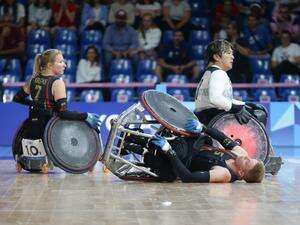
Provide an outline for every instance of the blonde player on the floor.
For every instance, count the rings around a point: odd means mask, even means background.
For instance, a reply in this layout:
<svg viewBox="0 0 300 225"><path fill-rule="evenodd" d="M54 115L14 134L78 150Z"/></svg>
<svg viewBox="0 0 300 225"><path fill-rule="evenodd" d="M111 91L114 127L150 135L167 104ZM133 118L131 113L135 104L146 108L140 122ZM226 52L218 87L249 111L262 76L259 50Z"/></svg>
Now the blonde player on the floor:
<svg viewBox="0 0 300 225"><path fill-rule="evenodd" d="M261 183L265 174L265 169L262 160L252 159L244 149L224 134L216 129L212 128L207 128L201 124L198 120L190 119L187 123L185 129L191 132L198 133L200 138L203 132L204 133L217 140L226 150L215 148L209 143L196 143L200 139L186 138L182 138L178 140L176 144L170 143L165 139L161 137L156 137L150 141L149 146L154 149L159 150L167 156L171 163L174 173L184 182L199 182L224 183L233 182L237 180L244 180L251 183ZM190 156L189 163L183 163L182 156L179 156L183 151L186 151L185 158Z"/></svg>
<svg viewBox="0 0 300 225"><path fill-rule="evenodd" d="M247 182L261 182L264 177L265 170L263 162L260 160L250 158L247 152L235 142L221 132L214 128L207 128L201 124L198 120L190 119L187 123L185 129L198 135L191 137L178 137L168 141L159 135L151 139L131 134L126 137L122 150L124 154L130 152L143 155L145 166L150 168L150 170L158 175L157 181L166 181L171 182L175 180L179 177L182 182L199 182L222 183L233 182L237 180L244 180ZM213 147L211 138L216 140L225 148L223 149Z"/></svg>

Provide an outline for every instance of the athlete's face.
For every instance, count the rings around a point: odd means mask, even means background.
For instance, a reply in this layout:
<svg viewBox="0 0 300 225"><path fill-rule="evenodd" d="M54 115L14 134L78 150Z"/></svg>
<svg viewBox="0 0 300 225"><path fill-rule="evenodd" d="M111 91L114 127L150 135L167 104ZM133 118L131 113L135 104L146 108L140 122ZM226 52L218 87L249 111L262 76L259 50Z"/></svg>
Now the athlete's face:
<svg viewBox="0 0 300 225"><path fill-rule="evenodd" d="M54 63L49 66L51 66L51 70L54 75L61 75L63 74L66 67L66 64L64 59L62 55L60 54L58 54L55 58L55 59Z"/></svg>
<svg viewBox="0 0 300 225"><path fill-rule="evenodd" d="M243 171L244 175L245 174L250 171L250 170L254 168L254 167L258 162L258 160L250 158L251 157L245 156L240 156L236 158L235 163L238 168Z"/></svg>
<svg viewBox="0 0 300 225"><path fill-rule="evenodd" d="M225 52L220 55L222 56L217 56L216 58L219 66L225 71L227 71L231 69L232 69L233 61L234 60L233 51L231 50L227 51L229 52Z"/></svg>

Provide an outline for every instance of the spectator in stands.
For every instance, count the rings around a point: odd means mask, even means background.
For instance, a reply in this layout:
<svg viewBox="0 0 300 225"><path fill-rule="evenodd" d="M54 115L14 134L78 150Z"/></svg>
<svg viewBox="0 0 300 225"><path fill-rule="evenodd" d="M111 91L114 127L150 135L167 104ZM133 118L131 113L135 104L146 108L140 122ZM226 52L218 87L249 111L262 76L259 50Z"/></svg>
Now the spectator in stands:
<svg viewBox="0 0 300 225"><path fill-rule="evenodd" d="M217 21L220 17L221 15L225 14L231 17L232 20L236 19L237 16L239 12L238 6L236 2L237 1L231 0L224 0L224 2L223 3L219 2L215 7L215 19L213 20Z"/></svg>
<svg viewBox="0 0 300 225"><path fill-rule="evenodd" d="M103 4L102 5L103 0L89 0L89 2L84 4L83 10L81 14L81 30L99 30L103 33L105 29L106 23L107 25L108 15L108 6Z"/></svg>
<svg viewBox="0 0 300 225"><path fill-rule="evenodd" d="M100 63L100 55L96 47L94 46L89 46L86 51L84 58L80 60L80 61L77 68L76 78L76 82L78 83L95 82L99 82L101 79L101 71L102 69Z"/></svg>
<svg viewBox="0 0 300 225"><path fill-rule="evenodd" d="M112 5L111 3L109 14L109 23L115 23L115 14L121 9L125 11L127 15L127 24L129 25L133 25L135 20L135 7L132 3L127 0L116 0Z"/></svg>
<svg viewBox="0 0 300 225"><path fill-rule="evenodd" d="M156 69L156 73L160 78L160 80L169 74L185 74L194 81L198 80L199 76L199 70L194 59L192 57L188 47L184 40L183 31L177 30L173 32L172 39L167 45L163 46L159 55L158 65Z"/></svg>
<svg viewBox="0 0 300 225"><path fill-rule="evenodd" d="M280 78L282 74L300 74L300 47L298 44L290 42L291 34L287 31L283 31L281 35L281 46L277 47L274 51L272 56L271 65L274 75L274 79L276 82L280 81Z"/></svg>
<svg viewBox="0 0 300 225"><path fill-rule="evenodd" d="M140 49L139 47L139 56L141 59L148 58L152 58L152 59L156 58L156 51L161 39L161 32L159 28L153 23L153 19L152 14L146 13L145 13L142 18L142 22L138 30L138 36Z"/></svg>
<svg viewBox="0 0 300 225"><path fill-rule="evenodd" d="M227 31L226 33L227 25L228 25L230 21L230 17L226 14L223 14L218 18L219 19L214 21L218 21L213 25L213 36L215 40L218 39L227 39Z"/></svg>
<svg viewBox="0 0 300 225"><path fill-rule="evenodd" d="M3 24L1 28L0 26L0 58L16 58L23 59L25 51L25 36L23 31L21 27L15 26L13 26L13 15L9 13L3 15Z"/></svg>
<svg viewBox="0 0 300 225"><path fill-rule="evenodd" d="M267 7L266 2L263 1L259 3L255 2L250 5L250 14L254 15L257 19L259 24L261 24L265 26L269 26L270 22L270 19L266 14Z"/></svg>
<svg viewBox="0 0 300 225"><path fill-rule="evenodd" d="M271 51L272 47L272 36L269 31L268 28L263 25L259 24L257 18L252 14L251 13L248 17L248 24L244 32L244 37L248 44L248 48L251 50L250 54L253 55L265 55Z"/></svg>
<svg viewBox="0 0 300 225"><path fill-rule="evenodd" d="M248 56L250 55L250 50L246 48L247 44L245 40L244 39L240 37L240 34L238 30L237 24L234 20L227 25L227 29L226 29L228 37L228 41L233 45L236 51L235 51L233 64L232 69L228 71L229 74L232 82L235 83L245 82L250 83L252 82L252 75L250 67L249 60Z"/></svg>
<svg viewBox="0 0 300 225"><path fill-rule="evenodd" d="M77 5L70 0L62 0L52 6L52 12L54 20L54 26L52 32L54 33L60 28L65 28L76 29L76 21Z"/></svg>
<svg viewBox="0 0 300 225"><path fill-rule="evenodd" d="M275 10L272 17L272 21L270 25L273 33L275 36L280 37L283 30L289 31L291 35L292 39L296 40L299 36L299 23L297 23L296 16L290 12L288 5L284 4L280 4L278 10Z"/></svg>
<svg viewBox="0 0 300 225"><path fill-rule="evenodd" d="M163 11L164 29L162 30L180 30L184 32L185 38L188 38L190 27L191 10L190 6L187 1L183 0L166 0L163 5Z"/></svg>
<svg viewBox="0 0 300 225"><path fill-rule="evenodd" d="M137 26L139 26L142 19L145 14L151 14L154 22L157 26L158 25L161 23L161 5L159 2L152 0L139 0L137 4L136 5L136 19L135 19Z"/></svg>
<svg viewBox="0 0 300 225"><path fill-rule="evenodd" d="M220 3L216 4L215 9L214 15L213 26L214 39L227 39L226 28L228 24L231 20L236 20L239 10L238 12L238 7L235 1L233 0L225 0L224 3Z"/></svg>
<svg viewBox="0 0 300 225"><path fill-rule="evenodd" d="M3 0L2 2L1 0L0 13L0 27L2 26L6 26L7 21L3 21L3 17L8 14L10 14L12 15L12 19L11 23L15 26L18 26L23 27L25 23L25 9L23 5L15 0Z"/></svg>
<svg viewBox="0 0 300 225"><path fill-rule="evenodd" d="M103 40L103 48L105 51L105 61L108 69L110 64L110 63L113 58L133 58L135 64L137 61L137 53L139 45L137 33L132 26L127 25L127 15L126 11L121 9L116 12L115 17L115 23L108 26L105 32Z"/></svg>
<svg viewBox="0 0 300 225"><path fill-rule="evenodd" d="M52 12L50 6L49 0L36 0L31 3L28 10L28 21L27 30L28 32L33 29L42 29L49 30L50 21L52 14Z"/></svg>

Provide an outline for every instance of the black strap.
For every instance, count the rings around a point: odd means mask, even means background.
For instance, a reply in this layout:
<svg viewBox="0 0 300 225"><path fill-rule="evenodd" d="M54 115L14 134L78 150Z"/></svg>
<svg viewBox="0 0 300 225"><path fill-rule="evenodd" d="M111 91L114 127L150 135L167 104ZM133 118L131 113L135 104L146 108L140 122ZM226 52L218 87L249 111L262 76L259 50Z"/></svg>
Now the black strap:
<svg viewBox="0 0 300 225"><path fill-rule="evenodd" d="M214 71L221 70L220 68L214 66L211 66L207 67L206 71L210 71L212 74Z"/></svg>

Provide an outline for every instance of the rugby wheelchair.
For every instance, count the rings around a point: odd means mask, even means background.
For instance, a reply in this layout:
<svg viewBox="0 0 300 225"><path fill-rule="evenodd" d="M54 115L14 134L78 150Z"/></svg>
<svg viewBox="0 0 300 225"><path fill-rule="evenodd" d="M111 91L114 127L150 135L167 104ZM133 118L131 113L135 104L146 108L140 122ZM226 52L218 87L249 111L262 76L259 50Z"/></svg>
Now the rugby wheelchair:
<svg viewBox="0 0 300 225"><path fill-rule="evenodd" d="M13 156L16 162L16 168L17 172L21 172L23 169L32 172L38 172L47 173L56 166L67 172L78 174L86 172L92 169L102 154L103 147L101 138L97 132L82 121L63 120L56 116L49 120L45 129L44 130L43 138L28 138L28 134L32 128L30 119L29 118L24 121L17 130L13 139L12 148Z"/></svg>
<svg viewBox="0 0 300 225"><path fill-rule="evenodd" d="M124 154L124 145L126 137L132 134L140 137L151 138L156 134L162 136L168 140L172 140L178 136L190 136L195 135L183 129L188 118L198 119L193 112L192 112L176 99L170 95L153 90L148 90L143 93L140 102L134 104L126 110L121 113L117 118L111 121L111 128L108 139L105 146L102 161L105 166L115 175L124 180L134 180L153 181L157 180L158 175L145 165L143 160L143 156L137 154L129 149L126 149L126 154ZM241 126L235 119L234 115L230 114L223 114L214 119L209 126L214 127L222 131L236 141L243 147L244 147L253 158L261 159L266 164L266 169L269 173L276 174L280 168L281 164L281 158L272 156L275 159L271 159L271 149L268 138L263 125L257 119L253 117L246 126ZM213 144L217 147L219 144L216 142Z"/></svg>

